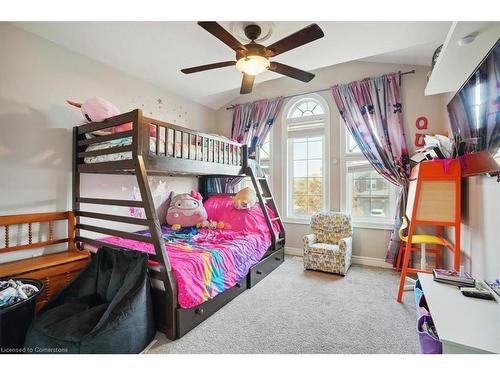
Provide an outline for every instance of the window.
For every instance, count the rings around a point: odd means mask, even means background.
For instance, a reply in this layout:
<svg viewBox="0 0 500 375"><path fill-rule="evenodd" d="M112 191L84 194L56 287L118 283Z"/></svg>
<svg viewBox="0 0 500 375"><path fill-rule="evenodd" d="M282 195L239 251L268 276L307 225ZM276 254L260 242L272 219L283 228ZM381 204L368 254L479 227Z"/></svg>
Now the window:
<svg viewBox="0 0 500 375"><path fill-rule="evenodd" d="M326 208L325 200L327 183L326 158L326 149L325 145L327 117L327 107L322 98L316 95L309 95L289 102L284 112L285 118L283 127L287 142L286 159L287 163L285 184L286 210L286 215L288 219L308 220L312 214Z"/></svg>
<svg viewBox="0 0 500 375"><path fill-rule="evenodd" d="M340 146L343 151L343 175L345 180L343 192L343 209L350 213L354 224L359 226L388 228L392 226L394 219L396 200L396 194L398 188L384 178L374 169L362 153L356 142L345 126L341 126L344 130L345 136L340 137L344 142L344 147ZM343 119L340 124L344 125Z"/></svg>

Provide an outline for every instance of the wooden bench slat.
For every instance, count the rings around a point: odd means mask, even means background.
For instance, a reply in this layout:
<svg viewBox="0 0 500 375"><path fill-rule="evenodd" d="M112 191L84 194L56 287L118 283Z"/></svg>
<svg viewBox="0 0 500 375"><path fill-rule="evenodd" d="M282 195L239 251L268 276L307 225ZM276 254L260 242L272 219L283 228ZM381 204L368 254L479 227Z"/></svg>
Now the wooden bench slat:
<svg viewBox="0 0 500 375"><path fill-rule="evenodd" d="M64 239L51 240L33 243L28 243L28 244L12 246L10 247L0 248L0 254L15 251L34 249L40 248L57 244L68 242L68 238L62 238Z"/></svg>
<svg viewBox="0 0 500 375"><path fill-rule="evenodd" d="M51 267L58 265L89 258L89 253L86 251L79 251L75 250L73 251L66 251L58 253L46 255L0 264L0 277L4 277L16 275L28 272Z"/></svg>

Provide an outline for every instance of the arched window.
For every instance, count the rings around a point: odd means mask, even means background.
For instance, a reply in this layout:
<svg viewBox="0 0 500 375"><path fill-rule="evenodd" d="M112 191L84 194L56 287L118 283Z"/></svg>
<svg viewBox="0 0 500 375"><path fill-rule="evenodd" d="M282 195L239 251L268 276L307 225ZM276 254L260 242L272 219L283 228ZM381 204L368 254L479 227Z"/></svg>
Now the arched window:
<svg viewBox="0 0 500 375"><path fill-rule="evenodd" d="M287 105L284 112L284 121L287 143L287 166L285 190L287 199L286 212L287 218L305 219L315 212L325 209L326 183L326 133L328 121L328 107L323 98L318 95L312 94L292 99Z"/></svg>

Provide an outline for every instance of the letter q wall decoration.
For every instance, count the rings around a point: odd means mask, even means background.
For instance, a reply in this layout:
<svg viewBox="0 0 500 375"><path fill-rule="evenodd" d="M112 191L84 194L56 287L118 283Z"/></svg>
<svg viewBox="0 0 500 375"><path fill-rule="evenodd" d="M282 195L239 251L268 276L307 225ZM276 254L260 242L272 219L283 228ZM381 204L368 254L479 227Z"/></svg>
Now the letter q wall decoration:
<svg viewBox="0 0 500 375"><path fill-rule="evenodd" d="M425 133L419 133L418 130L426 130L428 127L428 119L424 116L419 116L416 120L415 125L417 129L417 133L415 135L414 145L417 147L421 147L425 146Z"/></svg>

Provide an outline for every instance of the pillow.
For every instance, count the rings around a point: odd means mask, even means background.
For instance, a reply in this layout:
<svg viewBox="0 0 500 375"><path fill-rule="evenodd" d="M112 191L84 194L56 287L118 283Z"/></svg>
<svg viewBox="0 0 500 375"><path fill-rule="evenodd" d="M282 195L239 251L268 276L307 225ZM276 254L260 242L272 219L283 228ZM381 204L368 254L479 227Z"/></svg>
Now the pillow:
<svg viewBox="0 0 500 375"><path fill-rule="evenodd" d="M221 221L225 223L225 228L228 229L250 233L264 233L269 234L269 229L262 211L259 204L258 204L247 210L239 210L234 207L233 201L233 197L228 195L211 196L204 204L209 220ZM266 206L271 219L277 215L270 208ZM273 225L275 232L279 232L279 226L277 222L273 222Z"/></svg>

